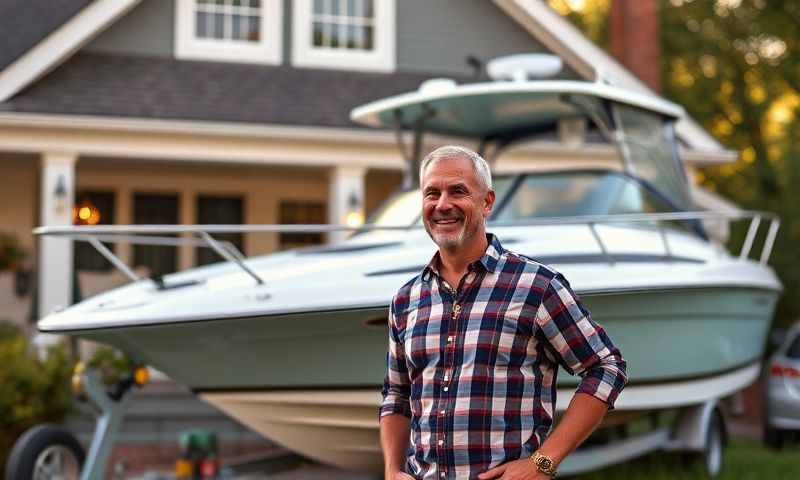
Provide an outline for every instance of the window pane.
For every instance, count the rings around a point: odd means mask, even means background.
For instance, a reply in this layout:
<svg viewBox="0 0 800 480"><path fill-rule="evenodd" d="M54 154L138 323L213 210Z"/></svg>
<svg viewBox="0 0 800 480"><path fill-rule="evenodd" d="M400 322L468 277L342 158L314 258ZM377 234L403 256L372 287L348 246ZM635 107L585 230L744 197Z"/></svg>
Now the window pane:
<svg viewBox="0 0 800 480"><path fill-rule="evenodd" d="M114 192L82 192L76 196L76 205L73 223L77 225L108 225L114 223L115 205ZM111 269L111 264L87 242L77 240L74 244L74 266L75 270L102 271L107 271ZM116 247L113 243L103 243L114 253Z"/></svg>
<svg viewBox="0 0 800 480"><path fill-rule="evenodd" d="M314 22L313 26L312 39L313 45L319 47L324 45L324 25L320 22Z"/></svg>
<svg viewBox="0 0 800 480"><path fill-rule="evenodd" d="M364 32L365 37L364 42L364 50L372 50L374 47L373 36L374 32L374 28L370 26L371 27L364 27Z"/></svg>
<svg viewBox="0 0 800 480"><path fill-rule="evenodd" d="M331 3L331 9L330 13L334 15L341 15L344 13L342 10L343 5L341 0L329 0Z"/></svg>
<svg viewBox="0 0 800 480"><path fill-rule="evenodd" d="M340 29L338 24L329 24L330 36L329 45L334 48L337 48L344 43L342 43L344 39L340 39Z"/></svg>
<svg viewBox="0 0 800 480"><path fill-rule="evenodd" d="M210 36L210 32L208 28L208 25L210 21L209 14L202 12L197 12L196 17L196 36L199 38L207 38Z"/></svg>
<svg viewBox="0 0 800 480"><path fill-rule="evenodd" d="M213 38L221 39L224 38L224 32L225 14L213 14L213 32L212 34Z"/></svg>
<svg viewBox="0 0 800 480"><path fill-rule="evenodd" d="M326 223L326 219L325 204L318 202L286 201L280 203L279 212L279 223L284 224L321 224ZM322 233L281 233L279 239L279 249L285 249L322 244L324 239Z"/></svg>
<svg viewBox="0 0 800 480"><path fill-rule="evenodd" d="M324 8L325 4L325 0L314 0L313 11L313 15L318 15L326 13Z"/></svg>
<svg viewBox="0 0 800 480"><path fill-rule="evenodd" d="M256 42L260 40L260 18L256 16L250 16L248 21L248 25L247 40Z"/></svg>
<svg viewBox="0 0 800 480"><path fill-rule="evenodd" d="M243 199L239 197L230 197L208 196L203 195L198 197L197 204L197 224L244 224L243 205ZM203 265L223 261L218 254L209 248L197 248L197 265ZM224 233L212 235L215 239L221 242L231 242L240 252L244 253L243 246L243 233Z"/></svg>
<svg viewBox="0 0 800 480"><path fill-rule="evenodd" d="M178 196L173 194L134 194L134 224L178 224ZM176 271L177 267L178 249L174 246L134 245L134 266L147 266L152 276L159 276Z"/></svg>

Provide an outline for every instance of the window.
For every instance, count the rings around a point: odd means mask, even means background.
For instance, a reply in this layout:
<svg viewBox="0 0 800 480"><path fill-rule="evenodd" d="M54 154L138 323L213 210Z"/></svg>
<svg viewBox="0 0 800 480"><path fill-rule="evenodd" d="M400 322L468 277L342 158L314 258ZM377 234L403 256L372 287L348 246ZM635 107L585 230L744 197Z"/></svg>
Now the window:
<svg viewBox="0 0 800 480"><path fill-rule="evenodd" d="M243 211L243 201L241 197L229 197L200 195L197 201L197 224L244 224ZM197 248L197 265L203 265L223 261L219 254L209 248ZM221 242L229 242L243 253L243 233L215 233L212 237Z"/></svg>
<svg viewBox="0 0 800 480"><path fill-rule="evenodd" d="M176 194L144 194L136 193L134 197L134 224L178 224L179 200ZM138 266L144 266L148 268L151 276L156 277L175 272L178 264L178 250L176 246L153 245L134 245L133 254L133 265ZM164 233L158 236L166 236Z"/></svg>
<svg viewBox="0 0 800 480"><path fill-rule="evenodd" d="M73 213L73 224L78 225L108 225L114 223L115 203L114 192L85 191L78 193ZM112 266L92 245L84 241L75 241L74 246L74 269L82 271L109 271ZM113 252L116 244L110 243L103 244Z"/></svg>
<svg viewBox="0 0 800 480"><path fill-rule="evenodd" d="M281 63L282 43L282 0L176 0L176 56L180 58L277 64Z"/></svg>
<svg viewBox="0 0 800 480"><path fill-rule="evenodd" d="M326 212L325 205L320 202L284 201L280 203L279 219L279 223L284 224L322 224L326 223ZM280 233L279 242L279 247L281 250L321 244L325 241L322 233Z"/></svg>
<svg viewBox="0 0 800 480"><path fill-rule="evenodd" d="M293 39L293 65L300 66L335 68L355 70L386 71L393 71L395 67L395 0L298 0L294 2Z"/></svg>

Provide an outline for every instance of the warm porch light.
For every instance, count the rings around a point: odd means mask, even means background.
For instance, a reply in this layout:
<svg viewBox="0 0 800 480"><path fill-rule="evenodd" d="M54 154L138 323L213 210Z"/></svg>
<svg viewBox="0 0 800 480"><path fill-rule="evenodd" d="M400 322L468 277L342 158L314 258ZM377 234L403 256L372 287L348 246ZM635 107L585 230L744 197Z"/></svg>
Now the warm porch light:
<svg viewBox="0 0 800 480"><path fill-rule="evenodd" d="M100 222L101 216L99 209L90 201L88 199L84 199L73 207L73 224L78 225L95 225Z"/></svg>
<svg viewBox="0 0 800 480"><path fill-rule="evenodd" d="M352 211L347 214L346 219L346 225L353 228L360 227L364 222L364 216L361 212L357 211Z"/></svg>

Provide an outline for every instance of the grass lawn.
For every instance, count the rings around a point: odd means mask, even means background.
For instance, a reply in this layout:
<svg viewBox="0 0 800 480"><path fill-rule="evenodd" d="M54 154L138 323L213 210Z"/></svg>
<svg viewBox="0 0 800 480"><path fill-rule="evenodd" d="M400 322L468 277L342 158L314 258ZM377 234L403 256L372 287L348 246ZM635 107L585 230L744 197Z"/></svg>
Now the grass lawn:
<svg viewBox="0 0 800 480"><path fill-rule="evenodd" d="M723 469L717 480L789 480L800 479L800 447L796 444L777 452L767 449L760 442L734 439L725 449ZM604 480L613 479L638 480L699 480L705 478L700 470L683 466L681 456L676 454L658 452L623 465L611 467L589 474L573 477L576 480Z"/></svg>

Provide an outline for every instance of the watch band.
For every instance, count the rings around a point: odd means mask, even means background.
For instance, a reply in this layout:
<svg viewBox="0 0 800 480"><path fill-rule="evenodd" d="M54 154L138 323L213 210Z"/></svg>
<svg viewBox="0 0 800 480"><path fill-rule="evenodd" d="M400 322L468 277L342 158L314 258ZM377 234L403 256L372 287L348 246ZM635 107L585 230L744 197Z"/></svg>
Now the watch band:
<svg viewBox="0 0 800 480"><path fill-rule="evenodd" d="M536 467L539 471L551 477L555 477L556 473L556 467L555 463L552 458L537 451L530 457Z"/></svg>

